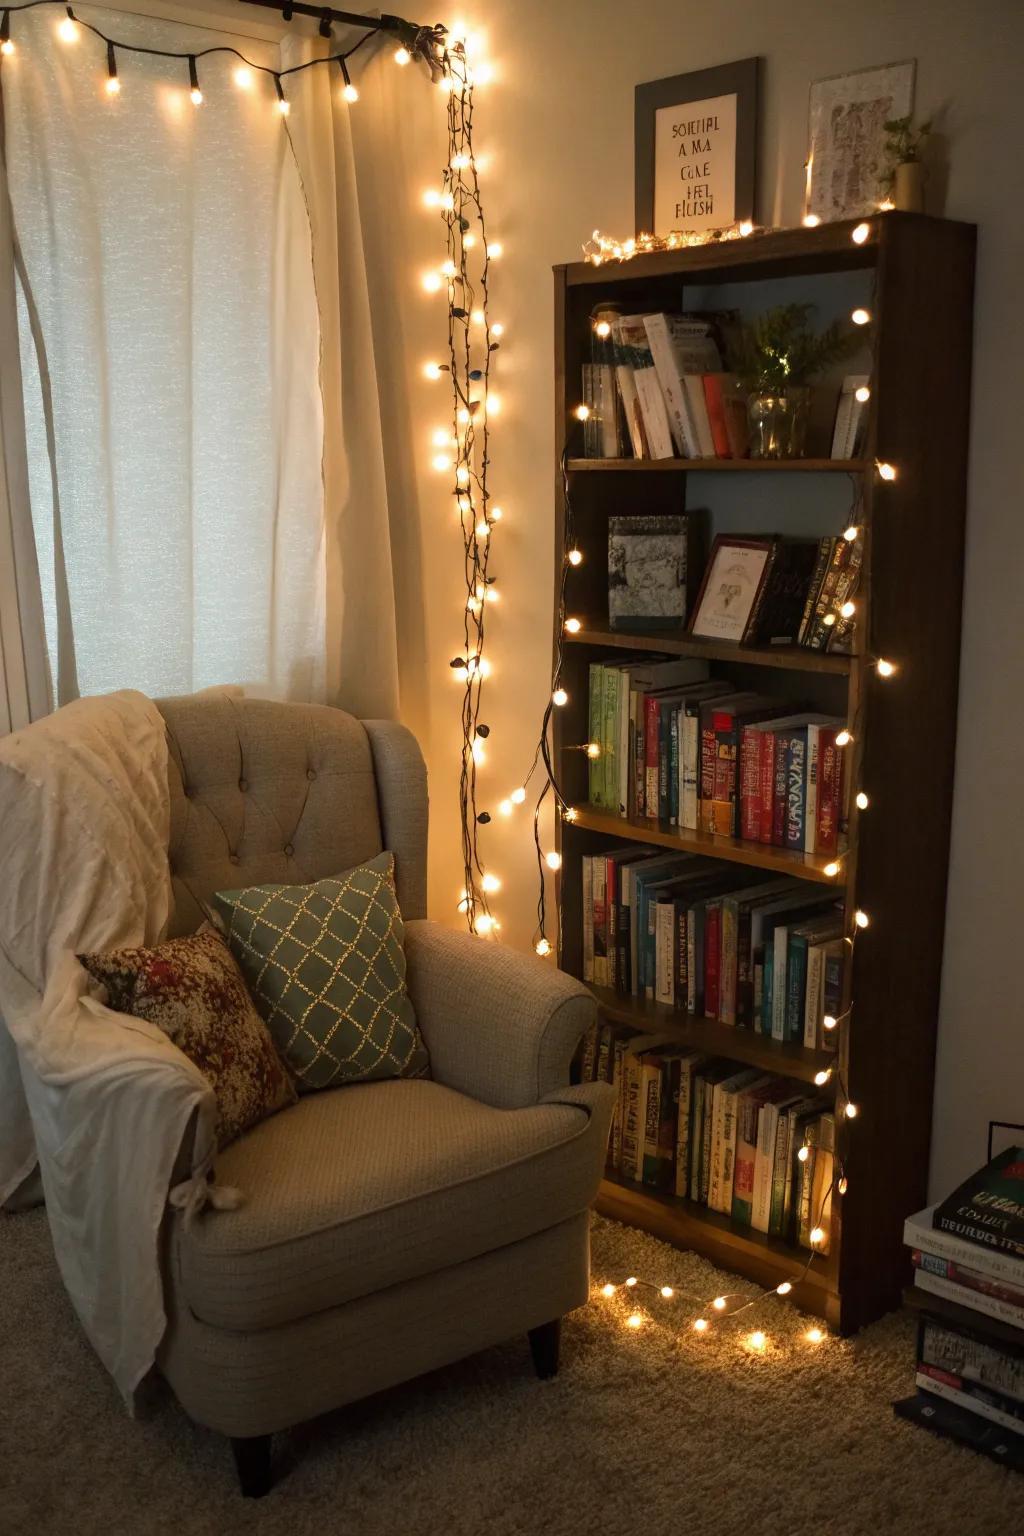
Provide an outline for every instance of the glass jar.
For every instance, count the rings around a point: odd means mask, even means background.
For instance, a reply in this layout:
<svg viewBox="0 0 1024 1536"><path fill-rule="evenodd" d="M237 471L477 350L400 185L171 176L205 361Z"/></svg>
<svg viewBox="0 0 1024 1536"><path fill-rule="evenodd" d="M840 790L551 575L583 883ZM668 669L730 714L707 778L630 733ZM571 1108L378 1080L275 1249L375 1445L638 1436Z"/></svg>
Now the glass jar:
<svg viewBox="0 0 1024 1536"><path fill-rule="evenodd" d="M749 395L747 409L751 458L786 459L803 457L811 397L811 386L790 386L783 390L754 392Z"/></svg>

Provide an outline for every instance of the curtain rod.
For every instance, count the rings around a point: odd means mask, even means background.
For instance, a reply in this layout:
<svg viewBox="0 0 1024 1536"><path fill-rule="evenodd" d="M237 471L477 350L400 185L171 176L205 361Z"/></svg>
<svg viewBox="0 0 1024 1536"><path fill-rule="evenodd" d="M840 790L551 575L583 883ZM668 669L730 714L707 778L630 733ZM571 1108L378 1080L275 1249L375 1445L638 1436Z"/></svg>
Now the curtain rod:
<svg viewBox="0 0 1024 1536"><path fill-rule="evenodd" d="M303 3L297 0L292 3L287 0L239 0L243 4L254 5L280 12L285 21L289 21L293 14L311 17L320 21L325 31L333 21L343 25L361 26L371 30L404 31L420 31L417 26L400 17L384 14L378 17Z"/></svg>

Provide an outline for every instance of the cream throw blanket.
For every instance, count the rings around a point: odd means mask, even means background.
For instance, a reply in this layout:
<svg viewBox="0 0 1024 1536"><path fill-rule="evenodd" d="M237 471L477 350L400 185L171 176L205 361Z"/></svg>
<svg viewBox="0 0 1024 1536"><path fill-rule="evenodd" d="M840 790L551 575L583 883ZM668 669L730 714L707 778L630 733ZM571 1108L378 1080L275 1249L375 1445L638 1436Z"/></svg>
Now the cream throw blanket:
<svg viewBox="0 0 1024 1536"><path fill-rule="evenodd" d="M17 1048L0 1051L0 1203L30 1171L38 1154L55 1252L65 1285L87 1334L127 1400L151 1366L166 1324L158 1259L158 1237L174 1166L193 1111L198 1111L190 1180L174 1190L175 1203L193 1207L204 1202L214 1149L215 1103L207 1079L154 1025L114 1013L91 998L74 952L159 942L170 912L168 757L163 718L144 695L127 691L75 703L0 743L0 1014Z"/></svg>

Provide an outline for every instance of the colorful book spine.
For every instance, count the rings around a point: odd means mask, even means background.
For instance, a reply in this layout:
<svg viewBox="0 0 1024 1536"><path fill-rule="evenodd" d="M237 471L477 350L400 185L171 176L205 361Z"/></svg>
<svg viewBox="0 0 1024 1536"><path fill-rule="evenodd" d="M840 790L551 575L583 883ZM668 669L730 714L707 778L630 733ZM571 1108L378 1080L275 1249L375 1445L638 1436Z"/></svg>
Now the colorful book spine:
<svg viewBox="0 0 1024 1536"><path fill-rule="evenodd" d="M784 743L785 806L783 846L794 851L802 851L804 844L804 829L806 806L807 772L807 727L802 727L790 733L784 733L780 739L780 746Z"/></svg>
<svg viewBox="0 0 1024 1536"><path fill-rule="evenodd" d="M821 854L834 854L838 849L838 836L842 799L842 784L844 761L843 750L835 744L841 726L820 726L818 734L818 764L816 813L814 823L814 842L811 851Z"/></svg>
<svg viewBox="0 0 1024 1536"><path fill-rule="evenodd" d="M717 1019L720 1001L721 917L722 901L714 900L707 903L705 909L704 942L704 1015L710 1019Z"/></svg>
<svg viewBox="0 0 1024 1536"><path fill-rule="evenodd" d="M657 819L659 814L660 769L659 736L660 732L660 702L654 695L646 695L645 700L645 743L644 747L645 763L645 815L651 820Z"/></svg>
<svg viewBox="0 0 1024 1536"><path fill-rule="evenodd" d="M761 811L763 799L761 777L763 758L762 742L765 734L755 725L743 725L740 735L740 764L739 785L740 807L740 834L743 839L761 841Z"/></svg>

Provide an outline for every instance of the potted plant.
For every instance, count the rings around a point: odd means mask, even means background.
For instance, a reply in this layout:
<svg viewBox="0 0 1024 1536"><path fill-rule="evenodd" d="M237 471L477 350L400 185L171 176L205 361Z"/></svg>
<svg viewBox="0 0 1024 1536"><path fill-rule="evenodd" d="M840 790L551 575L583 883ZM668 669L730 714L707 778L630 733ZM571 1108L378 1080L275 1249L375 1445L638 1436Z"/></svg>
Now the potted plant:
<svg viewBox="0 0 1024 1536"><path fill-rule="evenodd" d="M803 456L813 379L823 371L847 357L858 345L859 337L834 322L818 333L808 326L813 304L780 305L763 313L753 323L740 325L733 344L735 373L746 392L751 458L797 458Z"/></svg>
<svg viewBox="0 0 1024 1536"><path fill-rule="evenodd" d="M883 199L901 211L918 212L923 210L924 170L922 160L923 146L932 131L931 119L914 128L911 115L884 122L884 129L887 136L884 147L885 167L881 184Z"/></svg>

